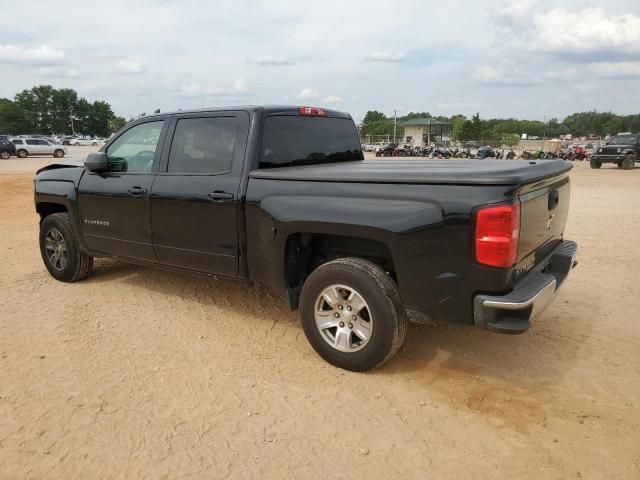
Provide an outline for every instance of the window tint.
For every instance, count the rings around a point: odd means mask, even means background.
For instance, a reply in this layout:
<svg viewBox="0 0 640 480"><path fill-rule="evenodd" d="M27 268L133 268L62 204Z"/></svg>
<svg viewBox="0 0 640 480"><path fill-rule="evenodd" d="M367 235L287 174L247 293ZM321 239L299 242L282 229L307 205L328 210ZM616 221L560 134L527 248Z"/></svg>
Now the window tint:
<svg viewBox="0 0 640 480"><path fill-rule="evenodd" d="M23 141L20 139L13 139L12 142L16 145L23 145Z"/></svg>
<svg viewBox="0 0 640 480"><path fill-rule="evenodd" d="M37 145L39 144L39 140L35 140L31 139L25 141L29 145Z"/></svg>
<svg viewBox="0 0 640 480"><path fill-rule="evenodd" d="M236 117L209 117L207 118L191 118L178 120L171 148L168 167L168 173L184 173L203 174L222 173L230 170L237 133L238 123Z"/></svg>
<svg viewBox="0 0 640 480"><path fill-rule="evenodd" d="M263 136L259 168L270 168L297 165L303 165L360 160L364 158L356 128L350 119L318 117L284 116L272 116L266 118Z"/></svg>
<svg viewBox="0 0 640 480"><path fill-rule="evenodd" d="M137 125L131 128L118 137L107 149L107 153L111 170L116 172L139 173L147 173L151 172L155 155L164 121L155 121Z"/></svg>
<svg viewBox="0 0 640 480"><path fill-rule="evenodd" d="M48 142L44 140L39 140L39 145L49 146L50 145L49 142Z"/></svg>

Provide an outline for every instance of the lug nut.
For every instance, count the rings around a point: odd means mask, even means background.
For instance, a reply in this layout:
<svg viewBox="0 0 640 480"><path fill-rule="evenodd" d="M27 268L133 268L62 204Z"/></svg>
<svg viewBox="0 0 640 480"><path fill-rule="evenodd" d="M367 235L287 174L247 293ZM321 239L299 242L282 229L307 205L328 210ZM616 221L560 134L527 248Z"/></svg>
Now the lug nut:
<svg viewBox="0 0 640 480"><path fill-rule="evenodd" d="M342 329L345 325L344 322L340 322L339 325Z"/></svg>
<svg viewBox="0 0 640 480"><path fill-rule="evenodd" d="M353 319L354 321L358 319L357 318L354 314L352 317L352 321Z"/></svg>
<svg viewBox="0 0 640 480"><path fill-rule="evenodd" d="M352 307L350 306L348 306L347 309L348 311L352 311Z"/></svg>
<svg viewBox="0 0 640 480"><path fill-rule="evenodd" d="M352 329L353 328L353 324L351 323L348 324L349 329Z"/></svg>
<svg viewBox="0 0 640 480"><path fill-rule="evenodd" d="M336 312L334 315L335 318L339 318L340 314Z"/></svg>
<svg viewBox="0 0 640 480"><path fill-rule="evenodd" d="M344 307L341 305L340 305L337 307L341 310L343 310Z"/></svg>

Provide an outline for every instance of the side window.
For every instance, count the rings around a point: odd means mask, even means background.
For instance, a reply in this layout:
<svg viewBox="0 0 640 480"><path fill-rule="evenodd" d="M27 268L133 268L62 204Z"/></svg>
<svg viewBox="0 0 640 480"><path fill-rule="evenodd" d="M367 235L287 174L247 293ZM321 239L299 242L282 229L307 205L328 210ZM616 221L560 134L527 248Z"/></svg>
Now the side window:
<svg viewBox="0 0 640 480"><path fill-rule="evenodd" d="M39 140L29 139L30 140L26 140L27 145L37 145L39 144Z"/></svg>
<svg viewBox="0 0 640 480"><path fill-rule="evenodd" d="M23 141L20 139L13 139L12 142L16 145L23 145Z"/></svg>
<svg viewBox="0 0 640 480"><path fill-rule="evenodd" d="M164 121L154 121L137 125L131 128L118 137L107 149L107 153L111 170L115 172L140 173L147 173L151 172Z"/></svg>
<svg viewBox="0 0 640 480"><path fill-rule="evenodd" d="M169 158L168 173L202 174L214 174L228 172L231 167L238 126L238 120L234 117L209 117L205 118L190 118L178 120L173 139Z"/></svg>
<svg viewBox="0 0 640 480"><path fill-rule="evenodd" d="M39 140L39 145L48 146L50 145L50 143L44 140Z"/></svg>

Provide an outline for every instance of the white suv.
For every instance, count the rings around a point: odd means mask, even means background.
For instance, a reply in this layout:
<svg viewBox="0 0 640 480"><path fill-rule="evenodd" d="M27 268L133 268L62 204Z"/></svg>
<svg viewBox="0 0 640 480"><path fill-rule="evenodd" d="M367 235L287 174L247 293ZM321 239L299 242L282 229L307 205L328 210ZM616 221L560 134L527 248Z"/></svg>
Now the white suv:
<svg viewBox="0 0 640 480"><path fill-rule="evenodd" d="M55 144L47 140L39 138L14 138L10 141L15 145L16 151L16 155L20 158L25 158L30 155L52 155L57 158L63 158L69 151L63 146Z"/></svg>

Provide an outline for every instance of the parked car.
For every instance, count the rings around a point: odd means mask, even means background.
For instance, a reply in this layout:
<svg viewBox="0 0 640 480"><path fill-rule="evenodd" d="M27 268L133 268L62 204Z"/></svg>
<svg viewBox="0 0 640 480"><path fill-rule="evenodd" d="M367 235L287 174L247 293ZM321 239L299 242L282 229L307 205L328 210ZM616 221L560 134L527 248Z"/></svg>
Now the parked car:
<svg viewBox="0 0 640 480"><path fill-rule="evenodd" d="M11 155L16 155L16 150L15 145L6 137L0 137L0 159L9 159Z"/></svg>
<svg viewBox="0 0 640 480"><path fill-rule="evenodd" d="M16 150L16 155L20 158L25 158L31 155L53 155L54 157L61 158L65 156L68 152L64 146L57 145L47 140L39 138L13 138L12 141Z"/></svg>
<svg viewBox="0 0 640 480"><path fill-rule="evenodd" d="M98 145L98 142L94 139L75 138L70 141L70 145L79 146L87 146L91 145L93 146Z"/></svg>
<svg viewBox="0 0 640 480"><path fill-rule="evenodd" d="M54 164L40 169L35 177L35 207L40 216L40 253L50 275L64 283L81 280L91 273L94 257L113 257L143 265L229 278L268 287L284 296L292 309L299 309L304 333L316 352L335 366L356 371L368 370L389 360L403 344L408 330L408 311L426 313L432 320L471 325L501 333L521 333L529 329L533 317L547 306L576 264L577 244L563 238L570 200L570 162L431 160L364 161L356 127L349 114L311 107L234 107L205 111L183 111L146 116L131 123L84 162Z"/></svg>
<svg viewBox="0 0 640 480"><path fill-rule="evenodd" d="M605 163L615 163L619 168L626 169L633 169L636 162L640 161L640 134L632 135L629 134L625 135L618 135L613 137L604 145L594 149L590 159L590 164L591 168L598 169Z"/></svg>

